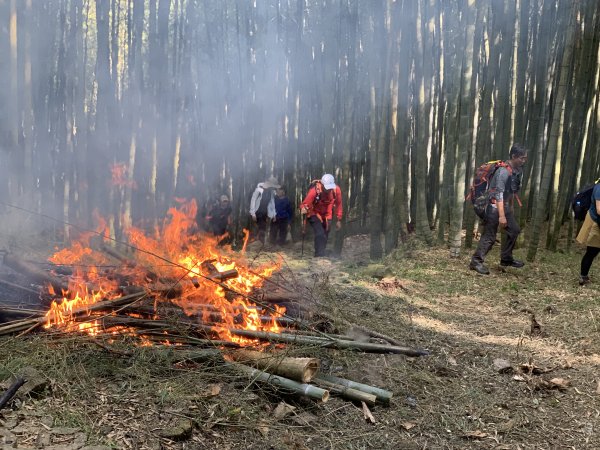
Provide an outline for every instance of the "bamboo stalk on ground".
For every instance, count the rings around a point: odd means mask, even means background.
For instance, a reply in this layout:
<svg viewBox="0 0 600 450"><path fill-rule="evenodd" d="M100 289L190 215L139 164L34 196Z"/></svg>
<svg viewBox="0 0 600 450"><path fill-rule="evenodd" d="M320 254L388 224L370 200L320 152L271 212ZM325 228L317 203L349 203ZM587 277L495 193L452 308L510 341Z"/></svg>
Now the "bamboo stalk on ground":
<svg viewBox="0 0 600 450"><path fill-rule="evenodd" d="M320 367L320 361L316 358L309 358L289 357L251 350L245 349L241 349L229 354L232 359L238 362L243 363L262 370L266 370L274 374L305 383L309 383Z"/></svg>
<svg viewBox="0 0 600 450"><path fill-rule="evenodd" d="M321 379L313 379L313 383L330 391L330 393L334 394L348 400L359 402L364 402L370 406L375 406L377 399L376 395L339 384L332 383Z"/></svg>
<svg viewBox="0 0 600 450"><path fill-rule="evenodd" d="M402 347L359 342L323 337L296 335L291 333L279 333L231 328L220 325L195 324L186 322L178 322L179 325L185 325L184 332L203 331L214 335L218 333L215 327L226 331L233 335L270 342L276 342L325 347L329 348L344 349L374 353L386 353L403 354L409 356L423 356L429 353L424 350ZM115 317L112 316L103 318L105 325L115 326L120 325L126 326L155 328L173 331L174 324L162 321L140 319L129 317Z"/></svg>
<svg viewBox="0 0 600 450"><path fill-rule="evenodd" d="M168 341L172 343L177 343L185 345L204 346L208 348L221 347L240 348L240 344L230 341L210 339L204 339L187 336L165 335L165 334L148 330L129 330L126 334L137 334L153 342L163 342Z"/></svg>
<svg viewBox="0 0 600 450"><path fill-rule="evenodd" d="M402 354L415 357L429 355L428 351L419 349L415 349L404 347L366 343L336 339L321 338L314 336L305 336L281 333L235 329L228 329L234 335L247 337L267 341L300 344L316 345L329 348L345 349L373 353L389 353Z"/></svg>
<svg viewBox="0 0 600 450"><path fill-rule="evenodd" d="M36 318L34 319L26 319L18 321L13 322L0 327L0 336L5 335L17 333L27 330L32 327L35 327L41 325L45 322L45 319Z"/></svg>
<svg viewBox="0 0 600 450"><path fill-rule="evenodd" d="M102 301L94 304L85 306L75 310L70 314L74 317L81 315L89 315L90 312L96 311L100 311L108 307L109 304L112 307L125 305L139 300L147 295L146 293L135 293L115 299ZM21 332L46 323L47 319L45 315L42 312L39 316L31 319L26 319L8 324L10 325L0 326L0 336L10 334Z"/></svg>
<svg viewBox="0 0 600 450"><path fill-rule="evenodd" d="M181 321L193 323L200 322L208 322L202 319L206 317L204 312L192 314L185 314L181 308L175 307L161 307L157 308L149 305L134 305L130 307L124 307L123 311L129 314L138 314L146 316L157 316L159 320L171 317L176 317ZM231 318L235 324L243 319L245 310L242 308L234 308L234 312L230 313L224 314L221 309L213 305L202 305L202 309L207 309L208 318L211 323L218 323L224 321L224 317ZM271 323L274 319L278 325L284 327L290 327L296 324L295 319L284 317L276 317L265 315L259 315L258 317L263 324Z"/></svg>
<svg viewBox="0 0 600 450"><path fill-rule="evenodd" d="M329 391L310 384L301 383L281 376L276 375L238 363L228 363L227 365L238 372L246 375L254 381L265 383L279 390L287 391L294 394L308 397L323 402L327 402L329 398Z"/></svg>
<svg viewBox="0 0 600 450"><path fill-rule="evenodd" d="M376 400L388 406L393 395L393 393L389 391L372 386L360 383L330 375L320 373L312 380L317 384L323 383L323 385L327 385L332 384L362 391L376 396Z"/></svg>

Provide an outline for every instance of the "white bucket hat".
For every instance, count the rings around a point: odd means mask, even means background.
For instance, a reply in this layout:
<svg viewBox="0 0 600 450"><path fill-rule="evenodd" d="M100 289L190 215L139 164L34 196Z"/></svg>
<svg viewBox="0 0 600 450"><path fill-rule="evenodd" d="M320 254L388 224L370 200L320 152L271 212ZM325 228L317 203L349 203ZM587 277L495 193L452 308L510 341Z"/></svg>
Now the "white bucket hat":
<svg viewBox="0 0 600 450"><path fill-rule="evenodd" d="M280 186L277 178L273 176L270 176L266 181L262 183L263 187L268 189L271 188L279 188Z"/></svg>
<svg viewBox="0 0 600 450"><path fill-rule="evenodd" d="M332 189L334 189L336 186L334 178L334 176L330 174L324 174L321 179L321 182L327 190Z"/></svg>

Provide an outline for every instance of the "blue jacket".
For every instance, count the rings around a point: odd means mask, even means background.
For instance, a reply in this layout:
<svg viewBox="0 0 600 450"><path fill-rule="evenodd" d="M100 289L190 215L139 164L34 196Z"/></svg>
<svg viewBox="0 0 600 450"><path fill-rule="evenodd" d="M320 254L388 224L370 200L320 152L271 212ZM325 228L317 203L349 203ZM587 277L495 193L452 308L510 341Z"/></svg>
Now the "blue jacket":
<svg viewBox="0 0 600 450"><path fill-rule="evenodd" d="M596 223L600 224L600 220L599 213L596 209L596 200L600 199L600 183L596 184L592 192L591 202L590 206L589 211L591 217Z"/></svg>
<svg viewBox="0 0 600 450"><path fill-rule="evenodd" d="M281 197L275 196L274 202L275 200L276 219L279 221L291 221L293 214L291 203L287 196Z"/></svg>

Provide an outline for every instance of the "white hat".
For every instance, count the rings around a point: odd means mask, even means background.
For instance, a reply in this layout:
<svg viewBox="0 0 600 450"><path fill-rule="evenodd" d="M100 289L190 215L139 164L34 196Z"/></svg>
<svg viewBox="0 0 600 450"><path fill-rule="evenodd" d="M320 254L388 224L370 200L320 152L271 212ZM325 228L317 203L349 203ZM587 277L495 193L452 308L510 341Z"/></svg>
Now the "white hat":
<svg viewBox="0 0 600 450"><path fill-rule="evenodd" d="M321 182L327 190L332 189L334 189L336 186L334 178L334 176L330 174L324 174L321 179Z"/></svg>
<svg viewBox="0 0 600 450"><path fill-rule="evenodd" d="M270 176L266 181L262 183L263 187L264 188L268 189L269 188L279 188L280 186L277 178L273 176Z"/></svg>
<svg viewBox="0 0 600 450"><path fill-rule="evenodd" d="M222 203L223 201L228 202L229 200L229 199L227 195L221 195L220 200Z"/></svg>

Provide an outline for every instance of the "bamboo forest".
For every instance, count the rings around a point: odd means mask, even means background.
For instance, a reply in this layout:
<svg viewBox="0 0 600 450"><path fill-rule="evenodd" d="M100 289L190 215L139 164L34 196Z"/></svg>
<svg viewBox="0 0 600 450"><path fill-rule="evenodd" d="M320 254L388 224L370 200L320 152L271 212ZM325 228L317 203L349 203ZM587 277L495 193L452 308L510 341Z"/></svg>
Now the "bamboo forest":
<svg viewBox="0 0 600 450"><path fill-rule="evenodd" d="M598 0L0 0L0 354L0 447L89 449L254 448L292 449L325 448L600 448L600 398L597 287L600 245L600 6ZM585 196L587 203L581 212L573 205Z"/></svg>

